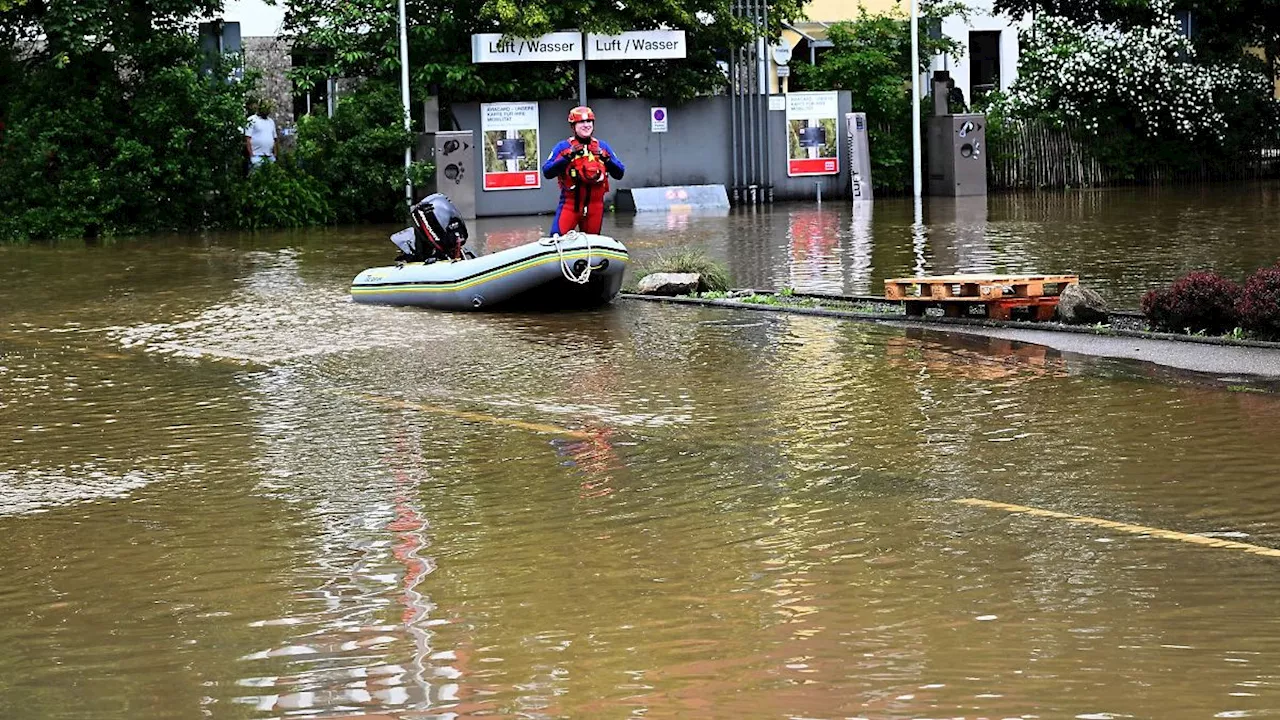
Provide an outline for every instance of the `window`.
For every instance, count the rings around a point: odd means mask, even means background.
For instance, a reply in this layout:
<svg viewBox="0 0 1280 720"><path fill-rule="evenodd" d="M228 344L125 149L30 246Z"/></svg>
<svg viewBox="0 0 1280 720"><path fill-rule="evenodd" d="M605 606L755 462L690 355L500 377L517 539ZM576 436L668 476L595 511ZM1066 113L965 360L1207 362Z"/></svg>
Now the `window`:
<svg viewBox="0 0 1280 720"><path fill-rule="evenodd" d="M971 31L969 36L970 82L968 104L973 107L989 92L1000 89L1000 70L1001 60L1000 51L1001 31Z"/></svg>

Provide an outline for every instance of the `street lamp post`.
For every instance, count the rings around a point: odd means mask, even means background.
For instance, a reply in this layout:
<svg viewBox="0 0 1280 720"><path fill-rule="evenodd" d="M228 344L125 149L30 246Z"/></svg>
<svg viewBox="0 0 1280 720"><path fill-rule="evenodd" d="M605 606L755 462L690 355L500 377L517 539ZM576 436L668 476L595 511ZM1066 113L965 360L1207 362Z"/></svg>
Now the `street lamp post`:
<svg viewBox="0 0 1280 720"><path fill-rule="evenodd" d="M915 274L921 277L925 272L925 253L926 237L923 220L922 195L922 170L919 54L919 0L911 0L910 7L911 50L912 137L913 191L913 210L912 241L915 258Z"/></svg>
<svg viewBox="0 0 1280 720"><path fill-rule="evenodd" d="M409 58L407 40L407 25L405 0L399 0L398 4L399 18L399 41L401 72L403 119L404 128L408 133L411 129L409 77ZM409 173L409 169L412 163L412 153L410 145L406 145L404 154L406 204L411 207L413 200L413 186Z"/></svg>
<svg viewBox="0 0 1280 720"><path fill-rule="evenodd" d="M921 141L920 95L919 80L920 76L919 67L919 0L911 0L910 7L911 55L912 131L913 193L915 198L920 198L922 194Z"/></svg>

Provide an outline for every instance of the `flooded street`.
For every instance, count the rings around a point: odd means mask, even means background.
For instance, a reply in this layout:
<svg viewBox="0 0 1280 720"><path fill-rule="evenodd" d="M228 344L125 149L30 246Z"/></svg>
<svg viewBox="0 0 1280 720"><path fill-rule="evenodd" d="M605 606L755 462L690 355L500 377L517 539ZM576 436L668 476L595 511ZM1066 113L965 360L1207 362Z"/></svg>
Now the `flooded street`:
<svg viewBox="0 0 1280 720"><path fill-rule="evenodd" d="M1071 718L1280 718L1280 558L1249 550L1280 547L1280 396L1266 383L1183 374L1141 363L1074 356L1033 345L813 317L620 301L594 313L454 314L351 304L347 288L355 273L393 257L389 227L126 240L108 245L0 249L0 718L238 718L384 716L400 718ZM737 286L879 294L880 280L916 272L1074 272L1119 308L1135 309L1142 291L1208 265L1237 278L1280 257L1280 184L991 197L987 207L932 201L913 243L910 201L882 200L871 213L836 202L717 217L618 217L605 223L640 262L688 245L727 261ZM550 218L498 218L475 223L472 243L493 250L538 238Z"/></svg>

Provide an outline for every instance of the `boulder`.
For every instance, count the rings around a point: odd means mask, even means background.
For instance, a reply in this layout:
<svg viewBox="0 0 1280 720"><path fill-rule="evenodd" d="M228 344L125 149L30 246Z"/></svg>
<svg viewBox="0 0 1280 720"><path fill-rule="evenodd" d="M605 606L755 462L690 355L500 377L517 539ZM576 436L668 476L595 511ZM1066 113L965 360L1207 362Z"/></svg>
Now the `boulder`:
<svg viewBox="0 0 1280 720"><path fill-rule="evenodd" d="M1108 309L1105 300L1096 292L1076 284L1072 284L1063 289L1057 307L1057 316L1060 321L1069 324L1091 324L1108 321Z"/></svg>
<svg viewBox="0 0 1280 720"><path fill-rule="evenodd" d="M685 295L697 292L701 283L701 275L696 273L653 273L642 278L637 285L639 294L668 296Z"/></svg>

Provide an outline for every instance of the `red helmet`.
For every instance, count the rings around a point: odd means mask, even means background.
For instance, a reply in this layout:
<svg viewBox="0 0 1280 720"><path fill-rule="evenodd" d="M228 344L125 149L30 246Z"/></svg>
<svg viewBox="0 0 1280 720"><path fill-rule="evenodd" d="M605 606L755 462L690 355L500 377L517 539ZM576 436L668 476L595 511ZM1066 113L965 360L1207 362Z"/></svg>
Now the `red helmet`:
<svg viewBox="0 0 1280 720"><path fill-rule="evenodd" d="M594 121L595 117L594 113L590 107L584 106L577 106L570 110L568 114L568 122L571 124L584 121Z"/></svg>

